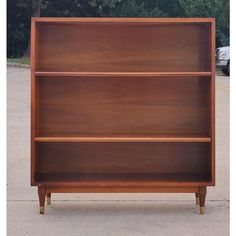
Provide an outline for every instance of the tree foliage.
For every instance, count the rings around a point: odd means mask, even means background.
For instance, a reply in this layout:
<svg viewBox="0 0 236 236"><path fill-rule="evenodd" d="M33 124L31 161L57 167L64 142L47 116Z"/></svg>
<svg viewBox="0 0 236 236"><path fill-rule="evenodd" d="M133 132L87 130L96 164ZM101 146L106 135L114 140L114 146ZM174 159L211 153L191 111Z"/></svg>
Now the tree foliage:
<svg viewBox="0 0 236 236"><path fill-rule="evenodd" d="M227 0L179 0L181 6L184 10L184 16L189 17L212 17L216 18L216 42L218 46L230 45L229 44L229 1Z"/></svg>
<svg viewBox="0 0 236 236"><path fill-rule="evenodd" d="M48 16L53 17L215 17L217 24L217 46L229 45L229 0L148 0L150 1L141 0L60 0L8 0L7 9L7 16L8 20L7 27L7 38L8 36L7 51L8 57L18 57L24 55L27 51L30 34L30 17L39 15L43 17Z"/></svg>

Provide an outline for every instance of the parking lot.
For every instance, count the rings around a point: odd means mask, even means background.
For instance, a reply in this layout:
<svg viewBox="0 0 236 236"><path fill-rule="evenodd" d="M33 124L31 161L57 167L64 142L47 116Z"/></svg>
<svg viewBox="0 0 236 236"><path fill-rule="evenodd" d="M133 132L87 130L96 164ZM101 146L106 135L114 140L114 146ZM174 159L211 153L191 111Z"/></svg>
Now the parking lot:
<svg viewBox="0 0 236 236"><path fill-rule="evenodd" d="M58 194L52 195L52 206L46 206L45 215L39 215L38 210L38 197L36 188L30 186L30 68L8 67L8 75L7 79L8 89L8 168L8 236L15 236L30 235L69 236L80 235L84 236L91 235L101 236L124 235L151 235L175 235L188 236L193 235L222 236L229 235L229 94L230 78L218 72L216 78L216 187L208 187L205 215L199 215L193 194L94 194Z"/></svg>

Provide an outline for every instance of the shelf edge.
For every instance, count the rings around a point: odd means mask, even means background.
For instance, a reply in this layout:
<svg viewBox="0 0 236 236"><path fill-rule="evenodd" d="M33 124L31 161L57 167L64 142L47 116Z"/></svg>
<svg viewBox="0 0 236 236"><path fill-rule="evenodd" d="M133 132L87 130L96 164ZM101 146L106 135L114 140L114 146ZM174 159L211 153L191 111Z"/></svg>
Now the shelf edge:
<svg viewBox="0 0 236 236"><path fill-rule="evenodd" d="M137 137L139 138L131 137L36 137L34 138L35 142L211 142L211 138L209 137L181 137L177 138L163 137Z"/></svg>
<svg viewBox="0 0 236 236"><path fill-rule="evenodd" d="M215 19L213 18L205 18L201 17L195 18L179 18L181 17L173 18L174 17L170 18L171 17L165 18L159 18L153 17L147 18L133 17L127 18L129 17L68 17L32 17L31 19L32 21L41 23L43 22L54 23L52 22L61 23L73 23L71 22L80 23L91 23L89 22L96 23L102 23L100 22L109 23L167 23L165 24L172 23L176 24L183 23L211 23L215 21Z"/></svg>
<svg viewBox="0 0 236 236"><path fill-rule="evenodd" d="M123 77L135 76L136 77L150 77L169 76L180 76L184 77L189 76L205 76L207 77L212 75L212 72L50 72L36 71L35 74L35 76L45 77L48 76L54 77L59 76L73 76L94 77L92 76L101 77L108 77L112 76Z"/></svg>

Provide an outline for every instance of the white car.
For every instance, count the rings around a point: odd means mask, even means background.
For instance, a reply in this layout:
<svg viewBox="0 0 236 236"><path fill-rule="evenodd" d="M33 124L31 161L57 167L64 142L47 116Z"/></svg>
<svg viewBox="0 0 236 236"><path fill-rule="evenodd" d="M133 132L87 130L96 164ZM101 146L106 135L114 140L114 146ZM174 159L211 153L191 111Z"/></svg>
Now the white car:
<svg viewBox="0 0 236 236"><path fill-rule="evenodd" d="M228 46L224 47L220 47L216 49L216 64L217 68L220 68L223 72L224 74L229 75L230 73L230 47Z"/></svg>

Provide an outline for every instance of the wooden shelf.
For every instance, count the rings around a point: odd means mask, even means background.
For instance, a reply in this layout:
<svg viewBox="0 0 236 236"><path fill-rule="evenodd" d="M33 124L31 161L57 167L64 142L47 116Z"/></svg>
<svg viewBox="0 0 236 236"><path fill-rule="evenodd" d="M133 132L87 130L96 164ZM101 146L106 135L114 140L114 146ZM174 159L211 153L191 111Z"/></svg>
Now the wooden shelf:
<svg viewBox="0 0 236 236"><path fill-rule="evenodd" d="M184 135L180 134L182 135L128 135L117 135L97 136L99 135L94 136L90 135L86 136L85 135L81 136L71 137L35 137L35 141L38 142L211 142L211 138L205 135L194 135L196 134L188 135Z"/></svg>
<svg viewBox="0 0 236 236"><path fill-rule="evenodd" d="M183 77L194 76L202 76L207 77L211 76L212 72L68 72L62 71L64 72L59 72L53 71L55 72L43 71L36 71L34 76L54 77L61 77L65 76L72 77L81 77L79 76L86 77L108 77L112 76L123 77L155 77L166 76L164 77L171 76L179 76Z"/></svg>
<svg viewBox="0 0 236 236"><path fill-rule="evenodd" d="M206 187L215 185L215 67L215 23L214 18L62 18L33 18L31 29L31 171L31 185L38 186L40 213L43 213L45 194L49 199L51 193L60 192L190 192L199 197L201 213L205 203Z"/></svg>
<svg viewBox="0 0 236 236"><path fill-rule="evenodd" d="M46 186L54 186L63 184L63 186L76 186L87 187L91 186L108 187L123 187L127 186L131 187L144 186L148 187L161 186L164 184L168 186L175 185L195 185L200 186L210 182L210 178L209 174L205 173L149 173L40 173L37 178L38 182Z"/></svg>

